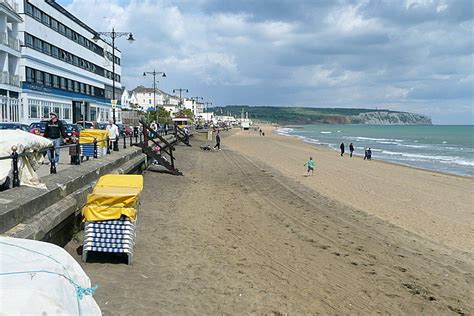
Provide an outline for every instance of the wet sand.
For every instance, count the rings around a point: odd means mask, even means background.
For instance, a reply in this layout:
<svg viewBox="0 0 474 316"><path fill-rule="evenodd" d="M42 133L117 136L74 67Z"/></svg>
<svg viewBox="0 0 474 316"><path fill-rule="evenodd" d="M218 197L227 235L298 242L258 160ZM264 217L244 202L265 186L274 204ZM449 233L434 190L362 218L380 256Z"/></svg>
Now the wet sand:
<svg viewBox="0 0 474 316"><path fill-rule="evenodd" d="M177 150L177 166L185 173L182 177L150 172L145 172L145 183L133 266L128 266L121 261L97 256L82 266L98 289L95 298L105 315L231 315L254 314L258 315L361 314L387 313L396 314L442 314L473 313L474 256L469 246L472 241L472 210L452 201L445 204L451 207L443 213L438 203L457 196L471 205L472 180L426 172L373 161L369 164L361 159L338 158L337 153L312 147L295 140L271 134L268 129L264 138L255 133L237 131L225 133L222 140L223 150L211 152L198 150L202 143L194 139L192 148L179 146ZM316 172L314 177L303 177L303 164L313 150L316 154ZM422 183L430 180L418 194L415 180L404 183L403 174L411 174ZM79 261L80 242L72 241L65 248ZM374 179L370 184L357 182L359 172ZM430 203L432 190L441 197ZM438 225L426 223L444 221Z"/></svg>

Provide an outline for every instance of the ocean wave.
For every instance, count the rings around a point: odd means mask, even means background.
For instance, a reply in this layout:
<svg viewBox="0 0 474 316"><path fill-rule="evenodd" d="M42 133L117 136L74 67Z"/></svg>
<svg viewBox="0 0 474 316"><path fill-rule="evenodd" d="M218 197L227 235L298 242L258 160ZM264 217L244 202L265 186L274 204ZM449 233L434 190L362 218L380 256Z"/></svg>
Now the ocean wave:
<svg viewBox="0 0 474 316"><path fill-rule="evenodd" d="M292 128L278 128L275 132L278 134L283 135L287 135L295 130Z"/></svg>
<svg viewBox="0 0 474 316"><path fill-rule="evenodd" d="M332 134L332 132L328 131L322 131L319 133L324 134Z"/></svg>
<svg viewBox="0 0 474 316"><path fill-rule="evenodd" d="M379 138L361 137L359 136L354 138L357 140L374 141L378 142L382 141L397 142L402 142L405 140L397 139L383 138Z"/></svg>
<svg viewBox="0 0 474 316"><path fill-rule="evenodd" d="M411 160L426 161L435 161L441 163L450 164L454 164L466 166L474 166L474 161L466 160L461 157L453 156L437 156L420 154L416 154L399 152L394 152L385 150L381 153L392 156L400 156L406 158L410 158Z"/></svg>

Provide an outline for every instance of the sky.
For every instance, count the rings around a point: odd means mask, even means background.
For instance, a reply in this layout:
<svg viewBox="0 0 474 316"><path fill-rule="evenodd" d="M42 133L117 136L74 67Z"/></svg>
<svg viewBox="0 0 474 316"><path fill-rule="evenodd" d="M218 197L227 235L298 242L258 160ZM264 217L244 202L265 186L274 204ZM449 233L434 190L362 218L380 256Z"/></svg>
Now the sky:
<svg viewBox="0 0 474 316"><path fill-rule="evenodd" d="M167 78L159 78L158 87L167 92L181 88L190 90L183 97L201 97L215 106L244 105L367 108L380 108L429 115L435 124L474 124L474 37L473 0L360 0L174 0L56 0L65 8L97 31L112 31L132 32L136 40L132 45L124 37L115 41L122 54L122 84L130 90L139 85L153 87L152 76L143 77L143 71L157 71L166 72Z"/></svg>

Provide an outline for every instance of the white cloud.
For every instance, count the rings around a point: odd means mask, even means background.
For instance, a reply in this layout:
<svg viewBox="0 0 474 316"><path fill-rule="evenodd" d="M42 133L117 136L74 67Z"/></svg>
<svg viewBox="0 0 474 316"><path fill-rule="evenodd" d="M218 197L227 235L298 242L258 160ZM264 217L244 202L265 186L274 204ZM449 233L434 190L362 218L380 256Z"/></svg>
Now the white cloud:
<svg viewBox="0 0 474 316"><path fill-rule="evenodd" d="M133 32L137 42L130 46L124 38L116 43L122 54L122 81L128 88L147 83L140 74L149 70L165 71L168 76L160 81L160 87L166 91L183 86L217 105L241 103L265 105L283 105L294 104L312 106L374 107L383 104L393 105L395 109L437 115L433 108L472 116L473 95L472 90L473 77L472 14L466 16L463 3L440 0L415 0L378 2L366 1L283 1L263 11L260 2L221 1L115 0L73 0L66 8L97 31L117 30Z"/></svg>

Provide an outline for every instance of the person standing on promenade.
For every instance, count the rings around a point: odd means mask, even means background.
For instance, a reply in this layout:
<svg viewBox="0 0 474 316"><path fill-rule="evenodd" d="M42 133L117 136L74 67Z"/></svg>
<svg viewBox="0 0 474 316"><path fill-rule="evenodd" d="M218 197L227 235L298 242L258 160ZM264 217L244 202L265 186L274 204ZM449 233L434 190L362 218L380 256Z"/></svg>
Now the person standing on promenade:
<svg viewBox="0 0 474 316"><path fill-rule="evenodd" d="M108 133L109 140L109 144L108 145L111 150L113 147L113 151L118 151L118 145L119 131L117 125L115 125L113 119L109 119L108 122L106 129Z"/></svg>
<svg viewBox="0 0 474 316"><path fill-rule="evenodd" d="M45 128L44 137L50 139L53 143L53 149L48 150L48 158L51 164L50 169L50 173L57 174L56 167L59 162L61 138L65 138L65 132L64 127L62 123L58 118L56 113L52 112L50 114L50 119L47 123Z"/></svg>
<svg viewBox="0 0 474 316"><path fill-rule="evenodd" d="M310 171L311 171L311 175L314 175L314 161L311 156L308 161L303 165L306 166L307 166L307 174L306 172L305 176L309 176L310 175Z"/></svg>
<svg viewBox="0 0 474 316"><path fill-rule="evenodd" d="M342 157L345 151L345 146L343 142L342 142L340 146L341 155L340 153L341 157Z"/></svg>
<svg viewBox="0 0 474 316"><path fill-rule="evenodd" d="M218 150L221 150L220 145L220 138L219 131L218 129L216 136L216 143L214 147L215 150L217 146Z"/></svg>
<svg viewBox="0 0 474 316"><path fill-rule="evenodd" d="M350 143L349 150L350 148L350 157L354 156L353 155L354 149L353 143Z"/></svg>

